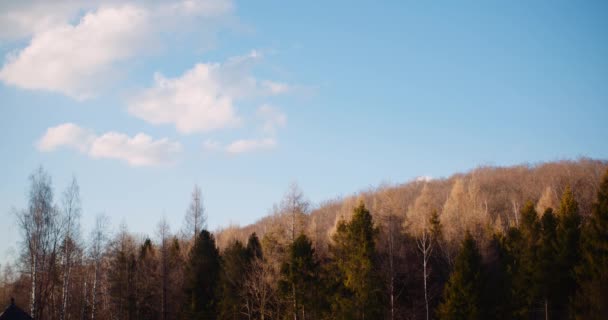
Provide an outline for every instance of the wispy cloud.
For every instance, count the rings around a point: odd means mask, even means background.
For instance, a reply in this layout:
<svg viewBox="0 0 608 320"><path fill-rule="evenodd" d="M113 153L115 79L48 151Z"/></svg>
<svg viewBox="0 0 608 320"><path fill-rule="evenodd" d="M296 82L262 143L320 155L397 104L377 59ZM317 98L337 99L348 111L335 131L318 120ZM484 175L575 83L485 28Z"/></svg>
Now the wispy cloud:
<svg viewBox="0 0 608 320"><path fill-rule="evenodd" d="M285 127L287 123L287 117L285 113L281 112L278 108L265 104L258 108L257 113L258 118L260 118L263 123L262 126L263 131L267 134L274 135L278 127Z"/></svg>
<svg viewBox="0 0 608 320"><path fill-rule="evenodd" d="M272 149L276 147L277 143L274 138L266 138L262 139L247 139L237 140L231 143L225 147L225 151L232 154L238 154L251 152L255 151Z"/></svg>
<svg viewBox="0 0 608 320"><path fill-rule="evenodd" d="M72 123L66 123L48 129L44 135L40 138L37 144L38 149L43 152L50 152L62 147L74 149L92 158L101 158L114 159L124 161L133 166L151 166L167 164L174 162L175 156L181 152L182 148L181 144L170 140L166 138L155 140L143 133L139 133L132 137L122 133L114 132L108 132L101 135L96 135L93 131L78 126Z"/></svg>
<svg viewBox="0 0 608 320"><path fill-rule="evenodd" d="M230 58L224 63L199 63L179 77L173 78L167 78L158 72L155 76L155 83L153 87L144 90L131 99L128 109L131 114L153 124L173 124L179 132L184 133L204 132L238 126L242 122L235 106L236 101L249 99L260 96L279 94L276 90L271 89L251 74L251 68L255 62L261 58L260 52L253 51L247 55Z"/></svg>
<svg viewBox="0 0 608 320"><path fill-rule="evenodd" d="M225 145L215 140L207 139L209 140L204 141L202 146L204 151L213 152L224 152L230 154L236 155L255 152L260 151L273 149L277 147L277 142L275 138L262 138L258 139L242 139L236 140Z"/></svg>
<svg viewBox="0 0 608 320"><path fill-rule="evenodd" d="M288 84L277 82L267 80L262 82L262 86L266 88L270 93L275 94L281 94L289 92L291 90L291 86L288 85Z"/></svg>

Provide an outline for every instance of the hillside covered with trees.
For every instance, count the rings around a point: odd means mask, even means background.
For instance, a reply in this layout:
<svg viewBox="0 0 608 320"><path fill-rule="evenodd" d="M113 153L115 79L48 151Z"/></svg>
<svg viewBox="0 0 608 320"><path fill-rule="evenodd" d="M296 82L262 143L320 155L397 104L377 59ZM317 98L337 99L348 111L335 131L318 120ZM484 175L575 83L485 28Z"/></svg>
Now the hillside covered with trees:
<svg viewBox="0 0 608 320"><path fill-rule="evenodd" d="M54 191L50 175L42 167L31 173L28 206L16 211L21 232L21 259L3 264L0 276L0 302L12 297L36 319L301 319L608 319L608 161L584 159L509 167L483 167L442 179L419 179L396 185L386 185L313 206L296 184L291 186L269 215L248 227L229 226L213 232L208 230L201 189L194 187L182 231L172 234L167 221L159 221L157 231L147 236L134 235L126 225L111 231L107 218L99 216L92 232L83 233L78 219L83 215L77 179L59 195Z"/></svg>

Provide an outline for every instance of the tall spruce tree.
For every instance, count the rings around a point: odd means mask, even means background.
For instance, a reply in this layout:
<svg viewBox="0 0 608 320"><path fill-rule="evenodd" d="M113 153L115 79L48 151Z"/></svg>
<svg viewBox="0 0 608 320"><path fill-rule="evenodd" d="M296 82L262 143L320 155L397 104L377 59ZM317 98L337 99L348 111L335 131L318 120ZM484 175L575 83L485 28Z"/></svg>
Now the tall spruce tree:
<svg viewBox="0 0 608 320"><path fill-rule="evenodd" d="M137 291L137 319L149 319L151 320L160 319L161 311L160 304L161 306L160 278L158 272L158 261L156 255L156 251L150 239L146 239L140 249L139 256L137 260L136 287Z"/></svg>
<svg viewBox="0 0 608 320"><path fill-rule="evenodd" d="M246 302L244 298L244 292L242 288L244 281L245 281L251 258L247 250L239 240L231 243L225 250L222 256L222 270L220 280L220 291L219 312L220 319L245 319L245 315L242 312L244 307L246 307Z"/></svg>
<svg viewBox="0 0 608 320"><path fill-rule="evenodd" d="M538 313L540 289L537 279L538 278L537 257L541 225L533 201L527 201L521 211L521 219L519 228L521 233L521 249L520 254L517 258L519 266L518 272L515 276L515 289L518 295L524 296L524 307L522 311L522 315L527 318L534 314Z"/></svg>
<svg viewBox="0 0 608 320"><path fill-rule="evenodd" d="M287 309L294 320L301 319L318 319L319 315L318 310L317 295L319 291L319 264L316 260L315 253L310 240L303 234L296 238L289 248L287 260L281 265L281 279L279 282L279 287L282 294L289 302Z"/></svg>
<svg viewBox="0 0 608 320"><path fill-rule="evenodd" d="M518 227L512 227L508 229L505 239L504 246L507 252L507 258L508 270L511 278L512 286L512 299L513 317L516 319L527 319L533 316L540 311L540 288L537 280L538 276L538 267L537 269L539 242L541 225L533 203L529 200L520 211L520 222Z"/></svg>
<svg viewBox="0 0 608 320"><path fill-rule="evenodd" d="M216 319L216 312L217 304L216 293L218 281L220 274L220 255L215 243L214 237L206 230L202 230L196 239L194 245L191 250L185 270L184 288L185 298L185 305L182 315L184 319L192 319L196 320L209 319Z"/></svg>
<svg viewBox="0 0 608 320"><path fill-rule="evenodd" d="M484 263L482 304L484 307L483 319L507 320L511 320L515 318L514 311L512 283L512 276L510 266L513 260L507 249L505 236L499 233L493 235L486 249L486 262Z"/></svg>
<svg viewBox="0 0 608 320"><path fill-rule="evenodd" d="M541 230L538 251L538 262L536 268L536 278L535 282L539 289L539 295L541 300L543 319L550 319L554 313L553 309L556 299L556 291L559 283L556 280L555 276L558 272L557 249L557 228L558 220L553 212L552 208L547 208L544 213L541 219Z"/></svg>
<svg viewBox="0 0 608 320"><path fill-rule="evenodd" d="M558 261L559 271L557 275L559 279L558 297L555 306L556 313L563 316L562 318L570 318L573 300L577 287L574 269L580 262L580 234L581 218L579 213L578 204L575 199L571 188L567 187L562 197L558 214L559 220L557 229Z"/></svg>
<svg viewBox="0 0 608 320"><path fill-rule="evenodd" d="M255 232L253 233L252 233L248 239L247 246L247 255L248 253L250 259L262 259L263 257L262 246L260 241L259 238Z"/></svg>
<svg viewBox="0 0 608 320"><path fill-rule="evenodd" d="M581 258L581 263L576 269L576 275L580 286L575 303L576 303L576 319L608 319L608 170L603 177L597 196L597 200L593 207L592 214L585 226L582 243Z"/></svg>
<svg viewBox="0 0 608 320"><path fill-rule="evenodd" d="M429 262L430 266L429 287L429 294L430 298L429 305L430 310L435 310L440 302L442 291L449 278L450 272L449 249L447 244L443 235L443 227L440 221L438 212L437 210L433 210L429 219L431 237L433 250L432 250Z"/></svg>
<svg viewBox="0 0 608 320"><path fill-rule="evenodd" d="M375 319L381 317L382 307L382 295L381 281L376 269L376 253L375 242L378 232L374 225L371 214L362 202L354 209L354 213L350 222L340 221L333 237L334 244L331 248L334 260L336 276L340 285L332 307L333 319Z"/></svg>
<svg viewBox="0 0 608 320"><path fill-rule="evenodd" d="M482 281L482 266L481 255L476 243L471 234L467 232L464 239L459 253L455 260L454 269L451 274L447 284L444 290L443 301L438 308L438 312L439 319L453 320L468 319L466 320L482 319L483 313L481 295L483 286Z"/></svg>

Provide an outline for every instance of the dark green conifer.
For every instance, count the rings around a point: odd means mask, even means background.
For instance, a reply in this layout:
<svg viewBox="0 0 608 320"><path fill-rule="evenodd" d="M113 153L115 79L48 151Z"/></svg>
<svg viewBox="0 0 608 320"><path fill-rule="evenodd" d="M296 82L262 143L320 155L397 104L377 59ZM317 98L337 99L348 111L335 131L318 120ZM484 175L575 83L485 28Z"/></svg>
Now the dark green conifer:
<svg viewBox="0 0 608 320"><path fill-rule="evenodd" d="M290 302L287 307L288 312L293 315L293 319L315 319L319 318L318 309L319 277L319 265L316 259L313 247L311 241L304 235L300 235L294 241L289 248L287 261L282 264L281 271L281 278L279 282L279 286L281 293Z"/></svg>
<svg viewBox="0 0 608 320"><path fill-rule="evenodd" d="M536 283L539 288L540 301L542 308L543 318L547 319L551 319L554 312L553 308L557 299L556 295L558 284L556 275L559 271L557 267L558 266L557 255L557 227L558 221L552 209L548 208L544 213L541 220L541 231L538 252L538 261L536 269Z"/></svg>
<svg viewBox="0 0 608 320"><path fill-rule="evenodd" d="M578 208L578 204L570 187L567 187L562 197L558 214L557 240L558 254L558 272L557 274L559 286L557 289L557 300L555 304L554 303L556 314L565 315L563 318L570 318L569 316L572 312L571 308L577 287L574 269L580 262L580 233L581 219Z"/></svg>
<svg viewBox="0 0 608 320"><path fill-rule="evenodd" d="M444 291L443 298L443 302L439 305L437 313L440 319L451 320L466 320L482 319L483 313L481 295L483 287L482 282L482 264L480 252L475 241L469 232L467 232L459 253L455 261L454 267Z"/></svg>
<svg viewBox="0 0 608 320"><path fill-rule="evenodd" d="M186 319L193 319L197 320L208 319L216 319L216 310L217 304L216 293L218 281L220 274L220 256L215 244L214 237L206 230L202 230L196 239L193 248L191 249L185 271L184 280L185 302L183 317Z"/></svg>
<svg viewBox="0 0 608 320"><path fill-rule="evenodd" d="M244 300L243 284L245 280L250 261L250 256L247 250L239 240L231 243L224 251L222 257L222 271L220 279L220 294L219 311L220 319L229 319L236 320L245 318L242 311L246 304Z"/></svg>
<svg viewBox="0 0 608 320"><path fill-rule="evenodd" d="M382 292L381 281L376 268L376 253L375 242L378 230L374 225L371 215L362 202L354 210L353 218L348 222L344 221L339 222L333 238L334 245L332 247L336 276L340 285L332 306L333 319L373 319L380 318L382 309L381 296Z"/></svg>
<svg viewBox="0 0 608 320"><path fill-rule="evenodd" d="M608 319L608 170L602 180L598 191L597 200L593 207L592 214L584 229L581 254L581 263L576 269L576 274L580 287L576 296L576 319Z"/></svg>

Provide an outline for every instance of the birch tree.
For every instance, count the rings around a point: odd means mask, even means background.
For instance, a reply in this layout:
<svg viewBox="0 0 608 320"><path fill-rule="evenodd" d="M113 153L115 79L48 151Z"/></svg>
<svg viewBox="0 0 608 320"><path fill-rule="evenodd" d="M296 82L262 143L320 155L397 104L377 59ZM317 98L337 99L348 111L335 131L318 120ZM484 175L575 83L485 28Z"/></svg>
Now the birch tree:
<svg viewBox="0 0 608 320"><path fill-rule="evenodd" d="M430 275L429 262L433 249L433 240L431 234L426 226L416 238L417 246L422 256L423 274L424 293L426 316L426 320L429 320L429 302L427 282L429 275Z"/></svg>
<svg viewBox="0 0 608 320"><path fill-rule="evenodd" d="M58 245L60 238L60 230L58 210L53 206L53 194L50 175L40 166L30 177L30 184L28 208L18 213L18 219L24 242L24 257L30 278L30 313L34 319L45 319L44 312L48 305L48 299L53 289Z"/></svg>
<svg viewBox="0 0 608 320"><path fill-rule="evenodd" d="M60 310L60 320L64 320L68 308L72 267L74 256L77 251L78 241L80 230L80 225L79 221L81 213L81 204L79 186L75 177L73 177L72 181L63 194L63 245L62 260L63 277L62 290L62 300Z"/></svg>
<svg viewBox="0 0 608 320"><path fill-rule="evenodd" d="M157 229L157 233L159 238L160 248L160 266L161 288L161 319L166 320L168 315L168 308L169 274L169 256L170 234L170 228L168 222L164 216L159 223Z"/></svg>
<svg viewBox="0 0 608 320"><path fill-rule="evenodd" d="M98 311L100 290L100 284L102 273L102 262L104 250L108 239L108 219L105 215L101 214L97 216L94 228L91 234L90 256L94 271L92 287L91 316L91 320L95 320Z"/></svg>

